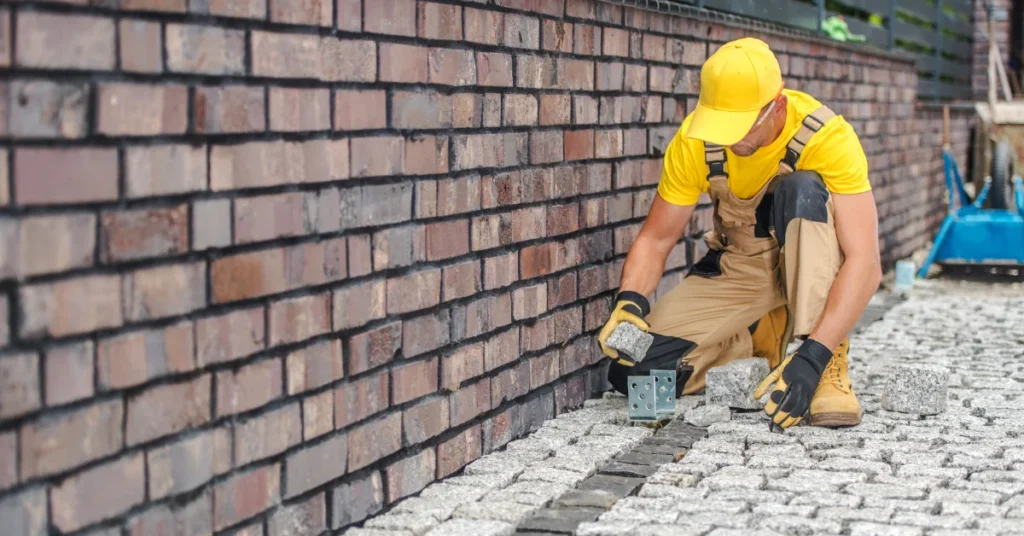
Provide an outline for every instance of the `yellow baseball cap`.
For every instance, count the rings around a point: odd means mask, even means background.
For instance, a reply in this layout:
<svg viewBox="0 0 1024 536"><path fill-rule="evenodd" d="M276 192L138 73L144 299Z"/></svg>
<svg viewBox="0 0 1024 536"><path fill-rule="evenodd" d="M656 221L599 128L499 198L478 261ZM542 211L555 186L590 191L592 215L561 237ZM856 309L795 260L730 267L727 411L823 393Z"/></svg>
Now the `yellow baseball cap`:
<svg viewBox="0 0 1024 536"><path fill-rule="evenodd" d="M756 38L742 38L725 44L707 59L702 68L699 99L685 136L720 145L732 145L741 140L753 125L761 109L779 95L783 86L781 72L777 59L766 43Z"/></svg>

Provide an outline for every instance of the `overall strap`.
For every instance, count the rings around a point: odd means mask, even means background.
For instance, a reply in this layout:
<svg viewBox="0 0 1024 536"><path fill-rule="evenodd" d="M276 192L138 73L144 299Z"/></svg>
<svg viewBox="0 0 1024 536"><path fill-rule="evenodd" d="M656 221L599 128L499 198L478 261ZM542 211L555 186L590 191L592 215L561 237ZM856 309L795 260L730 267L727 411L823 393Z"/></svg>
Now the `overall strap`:
<svg viewBox="0 0 1024 536"><path fill-rule="evenodd" d="M786 146L786 153L784 157L780 162L780 168L784 169L787 174L795 171L797 163L803 150L812 137L816 133L823 127L825 123L836 115L831 109L823 105L805 117L800 127Z"/></svg>
<svg viewBox="0 0 1024 536"><path fill-rule="evenodd" d="M709 170L707 177L709 182L714 178L728 178L728 174L725 170L726 157L725 148L719 145L704 143L705 153L705 160Z"/></svg>

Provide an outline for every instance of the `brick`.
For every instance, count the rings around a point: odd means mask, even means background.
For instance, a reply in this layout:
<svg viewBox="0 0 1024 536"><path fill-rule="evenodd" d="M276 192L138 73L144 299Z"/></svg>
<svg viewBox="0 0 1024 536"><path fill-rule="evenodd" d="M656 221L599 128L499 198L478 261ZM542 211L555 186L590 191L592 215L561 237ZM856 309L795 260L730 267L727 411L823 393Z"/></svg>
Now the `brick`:
<svg viewBox="0 0 1024 536"><path fill-rule="evenodd" d="M369 186L363 186L361 190L361 207L359 209L360 225L374 226L402 222L410 219L412 212L412 198L413 186L407 182L400 184ZM343 221L345 221L346 211L347 207L343 207ZM356 206L351 208L356 211Z"/></svg>
<svg viewBox="0 0 1024 536"><path fill-rule="evenodd" d="M128 11L153 11L171 13L169 12L183 13L188 9L187 0L122 0L119 6L122 9Z"/></svg>
<svg viewBox="0 0 1024 536"><path fill-rule="evenodd" d="M478 9L467 6L464 10L465 26L465 40L469 42L491 45L497 45L501 43L504 35L504 13L491 10Z"/></svg>
<svg viewBox="0 0 1024 536"><path fill-rule="evenodd" d="M343 385L334 390L335 415L336 429L343 429L352 425L380 412L389 407L389 398L390 376L387 370L377 373Z"/></svg>
<svg viewBox="0 0 1024 536"><path fill-rule="evenodd" d="M482 375L484 372L483 343L476 343L471 345L459 347L452 353L442 357L441 367L442 381L441 387L450 391L456 390L463 381Z"/></svg>
<svg viewBox="0 0 1024 536"><path fill-rule="evenodd" d="M146 457L149 477L148 484L150 500L156 500L169 496L189 492L207 483L213 478L229 471L232 466L232 434L230 428L218 428L200 433L148 451Z"/></svg>
<svg viewBox="0 0 1024 536"><path fill-rule="evenodd" d="M644 92L647 88L647 66L638 65L627 65L625 71L624 86L624 90L628 92Z"/></svg>
<svg viewBox="0 0 1024 536"><path fill-rule="evenodd" d="M538 89L594 90L594 65L593 61L563 58L552 59L536 56L524 56L517 58L517 86Z"/></svg>
<svg viewBox="0 0 1024 536"><path fill-rule="evenodd" d="M16 66L57 69L113 70L115 66L115 34L114 19L105 16L73 15L28 11L18 15L14 61Z"/></svg>
<svg viewBox="0 0 1024 536"><path fill-rule="evenodd" d="M214 501L214 513L213 530L218 531L262 512L281 501L281 468L278 463L254 468L234 475L213 487Z"/></svg>
<svg viewBox="0 0 1024 536"><path fill-rule="evenodd" d="M539 121L539 125L561 125L570 123L571 105L571 96L567 94L545 94L540 96Z"/></svg>
<svg viewBox="0 0 1024 536"><path fill-rule="evenodd" d="M527 241L537 239L545 236L546 222L545 211L544 207L532 207L515 210L512 214L513 223L512 234L512 242L518 242Z"/></svg>
<svg viewBox="0 0 1024 536"><path fill-rule="evenodd" d="M245 74L245 32L241 30L234 30L201 25L168 23L165 28L165 40L167 55L167 63L169 71L220 75Z"/></svg>
<svg viewBox="0 0 1024 536"><path fill-rule="evenodd" d="M586 304L585 309L585 330L590 331L598 328L606 323L611 310L609 298L601 298Z"/></svg>
<svg viewBox="0 0 1024 536"><path fill-rule="evenodd" d="M509 286L518 280L518 252L512 252L503 255L493 256L484 259L484 289L489 290Z"/></svg>
<svg viewBox="0 0 1024 536"><path fill-rule="evenodd" d="M271 347L283 344L303 341L328 332L331 328L331 298L329 292L313 295L288 299L271 303L269 311L269 339L268 343Z"/></svg>
<svg viewBox="0 0 1024 536"><path fill-rule="evenodd" d="M265 332L264 307L251 307L215 316L203 318L196 321L196 364L201 368L209 364L221 363L238 359L253 354L265 347Z"/></svg>
<svg viewBox="0 0 1024 536"><path fill-rule="evenodd" d="M53 525L62 531L70 532L105 519L116 516L145 501L145 467L143 454L137 453L86 470L64 481L50 491L50 500ZM110 482L117 482L117 486L110 486Z"/></svg>
<svg viewBox="0 0 1024 536"><path fill-rule="evenodd" d="M227 146L216 146L211 150L210 173L210 188L215 191L272 186L286 184L325 182L349 177L349 139L335 140L318 139L301 142L293 142L280 140L264 142L260 141Z"/></svg>
<svg viewBox="0 0 1024 536"><path fill-rule="evenodd" d="M478 128L482 126L483 122L483 99L481 95L472 93L457 93L452 95L452 126L456 128Z"/></svg>
<svg viewBox="0 0 1024 536"><path fill-rule="evenodd" d="M126 82L120 83L100 84L96 91L97 113L97 132L108 136L131 135L137 136L167 134L184 134L187 124L188 91L186 86L172 85L158 85Z"/></svg>
<svg viewBox="0 0 1024 536"><path fill-rule="evenodd" d="M160 385L148 389L128 400L125 443L129 446L146 442L198 426L210 420L210 403L212 379L210 375L205 375L192 380ZM218 385L218 399L222 396Z"/></svg>
<svg viewBox="0 0 1024 536"><path fill-rule="evenodd" d="M345 279L345 239L339 238L316 243L310 243L238 254L213 260L210 272L213 303L222 303L275 294L307 286L312 286Z"/></svg>
<svg viewBox="0 0 1024 536"><path fill-rule="evenodd" d="M564 135L565 157L565 161L571 161L589 159L594 157L594 130L574 130L572 131L565 131Z"/></svg>
<svg viewBox="0 0 1024 536"><path fill-rule="evenodd" d="M597 130L595 137L595 154L597 158L613 158L623 155L623 139L621 130Z"/></svg>
<svg viewBox="0 0 1024 536"><path fill-rule="evenodd" d="M362 521L380 512L384 505L383 480L379 471L374 471L369 474L336 487L332 493L332 529L338 529Z"/></svg>
<svg viewBox="0 0 1024 536"><path fill-rule="evenodd" d="M456 86L476 85L477 78L476 69L476 61L472 51L442 48L431 48L428 57L428 83Z"/></svg>
<svg viewBox="0 0 1024 536"><path fill-rule="evenodd" d="M189 224L187 203L166 208L136 209L102 212L100 220L101 258L103 262L109 263L177 254L188 251L188 240Z"/></svg>
<svg viewBox="0 0 1024 536"><path fill-rule="evenodd" d="M225 85L217 87L196 87L193 102L193 122L195 131L201 133L230 133L264 131L266 124L264 98L264 88L254 87ZM202 155L205 187L205 149Z"/></svg>
<svg viewBox="0 0 1024 536"><path fill-rule="evenodd" d="M48 349L44 355L46 406L65 404L90 397L94 394L93 387L93 363L95 348L91 340L79 343L68 343Z"/></svg>
<svg viewBox="0 0 1024 536"><path fill-rule="evenodd" d="M437 478L444 478L456 472L472 461L480 457L482 452L482 438L480 425L476 425L449 439L439 444L437 448Z"/></svg>
<svg viewBox="0 0 1024 536"><path fill-rule="evenodd" d="M605 56L616 56L629 57L629 34L628 30L617 28L612 28L604 27L603 32L602 51Z"/></svg>
<svg viewBox="0 0 1024 536"><path fill-rule="evenodd" d="M379 81L384 82L409 83L424 83L428 81L428 48L409 45L389 43L380 43L380 64ZM396 0L382 0L383 3Z"/></svg>
<svg viewBox="0 0 1024 536"><path fill-rule="evenodd" d="M554 315L549 315L539 319L531 326L524 326L522 330L521 339L520 343L522 352L533 352L545 349L552 344L554 328Z"/></svg>
<svg viewBox="0 0 1024 536"><path fill-rule="evenodd" d="M453 125L452 106L451 97L435 92L407 91L394 91L392 98L392 125L398 128L407 129L432 129L449 127Z"/></svg>
<svg viewBox="0 0 1024 536"><path fill-rule="evenodd" d="M575 124L596 124L598 121L598 103L597 99L591 96L583 95L574 95L573 100Z"/></svg>
<svg viewBox="0 0 1024 536"><path fill-rule="evenodd" d="M558 350L554 349L542 355L532 358L528 361L530 370L530 389L535 390L553 381L558 378L560 369Z"/></svg>
<svg viewBox="0 0 1024 536"><path fill-rule="evenodd" d="M40 283L22 286L19 290L19 302L21 309L20 337L27 339L32 339L48 336L58 337L83 333L120 326L123 322L121 299L121 277L114 275L90 275L65 279L52 283Z"/></svg>
<svg viewBox="0 0 1024 536"><path fill-rule="evenodd" d="M491 407L498 407L504 403L518 398L528 393L530 389L530 363L524 361L513 367L504 370L491 378Z"/></svg>
<svg viewBox="0 0 1024 536"><path fill-rule="evenodd" d="M20 221L9 220L0 223L0 235L5 235L15 239L9 242L10 269L3 269L4 262L0 260L0 273L17 274L21 277L57 273L92 266L95 260L94 256L96 241L96 216L90 213L74 212L55 215L24 216ZM39 244L47 244L47 248L35 247ZM9 222L12 226L3 226ZM15 236L14 224L17 228ZM0 259L5 255L0 254Z"/></svg>
<svg viewBox="0 0 1024 536"><path fill-rule="evenodd" d="M539 164L563 161L563 136L561 131L545 131L543 132L532 132L530 135L530 162L533 164Z"/></svg>
<svg viewBox="0 0 1024 536"><path fill-rule="evenodd" d="M120 450L122 443L123 406L120 399L103 402L96 402L87 406L28 424L20 429L20 473L23 481L60 472L109 455ZM5 387L4 392L9 393L10 389ZM6 357L11 361L17 357Z"/></svg>
<svg viewBox="0 0 1024 536"><path fill-rule="evenodd" d="M404 171L406 175L428 175L448 173L449 138L445 137L422 136L417 138L406 140L404 148L405 152L404 157L405 167Z"/></svg>
<svg viewBox="0 0 1024 536"><path fill-rule="evenodd" d="M0 488L6 489L14 486L18 481L18 472L17 432L13 430L9 432L0 433ZM447 407L445 407L445 414L444 423L447 424ZM0 512L4 509L0 506ZM0 513L0 519L4 516Z"/></svg>
<svg viewBox="0 0 1024 536"><path fill-rule="evenodd" d="M348 448L348 471L354 472L375 462L399 451L402 445L402 413L396 411L366 423L359 425L348 432L349 443Z"/></svg>
<svg viewBox="0 0 1024 536"><path fill-rule="evenodd" d="M132 198L177 194L205 190L207 186L207 159L205 146L177 145L157 145L153 146L128 147L125 152L125 194ZM113 189L116 198L116 183Z"/></svg>
<svg viewBox="0 0 1024 536"><path fill-rule="evenodd" d="M381 0L364 6L363 21L364 31L371 33L408 36L412 37L416 36L416 0Z"/></svg>
<svg viewBox="0 0 1024 536"><path fill-rule="evenodd" d="M334 414L334 391L328 390L315 395L308 396L302 400L303 430L302 435L304 442L312 439L328 433L335 429Z"/></svg>
<svg viewBox="0 0 1024 536"><path fill-rule="evenodd" d="M288 132L329 130L331 126L330 107L330 89L311 89L272 87L269 91L268 109L270 130Z"/></svg>
<svg viewBox="0 0 1024 536"><path fill-rule="evenodd" d="M450 427L457 427L475 418L491 409L490 380L486 378L473 384L462 387L450 395L449 403L450 419Z"/></svg>
<svg viewBox="0 0 1024 536"><path fill-rule="evenodd" d="M450 166L453 171L485 167L510 167L519 165L526 162L527 149L526 145L527 137L526 133L497 133L493 134L479 134L454 137L454 160Z"/></svg>
<svg viewBox="0 0 1024 536"><path fill-rule="evenodd" d="M387 283L387 310L389 314L401 314L431 307L440 303L441 270L437 269L419 271L397 278L389 279Z"/></svg>
<svg viewBox="0 0 1024 536"><path fill-rule="evenodd" d="M665 37L651 34L644 34L642 44L643 57L645 60L658 61L666 61L667 42Z"/></svg>
<svg viewBox="0 0 1024 536"><path fill-rule="evenodd" d="M469 226L470 220L465 219L443 222L431 223L426 226L426 244L427 260L432 261L455 257L467 254L470 250L470 234Z"/></svg>
<svg viewBox="0 0 1024 536"><path fill-rule="evenodd" d="M434 357L428 360L423 360L398 366L392 369L391 383L393 388L393 404L398 405L419 398L437 391L438 385L438 369L439 365L438 358Z"/></svg>
<svg viewBox="0 0 1024 536"><path fill-rule="evenodd" d="M40 408L42 404L41 384L42 380L39 376L39 355L34 353L21 353L16 355L6 356L0 360L0 418L6 419L26 414Z"/></svg>
<svg viewBox="0 0 1024 536"><path fill-rule="evenodd" d="M532 286L516 289L513 293L513 318L517 320L539 316L548 310L546 284L541 283Z"/></svg>
<svg viewBox="0 0 1024 536"><path fill-rule="evenodd" d="M453 340L460 340L473 337L507 325L511 323L511 294L503 294L476 300L464 306L459 306L453 309Z"/></svg>
<svg viewBox="0 0 1024 536"><path fill-rule="evenodd" d="M0 38L0 66L9 67L12 60L11 56L12 52L11 45L11 17L10 10L5 9L0 11L0 35L4 36Z"/></svg>
<svg viewBox="0 0 1024 536"><path fill-rule="evenodd" d="M116 148L51 148L19 147L14 152L14 174L15 202L20 205L48 205L115 200L118 195L118 160Z"/></svg>
<svg viewBox="0 0 1024 536"><path fill-rule="evenodd" d="M473 251L477 251L495 248L505 244L510 243L510 216L507 214L495 215L477 217L472 220L471 235L471 245Z"/></svg>
<svg viewBox="0 0 1024 536"><path fill-rule="evenodd" d="M504 27L503 44L509 47L523 49L538 49L540 42L540 21L535 17L530 17L514 13L506 13L504 19Z"/></svg>
<svg viewBox="0 0 1024 536"><path fill-rule="evenodd" d="M434 3L420 3L418 7L419 25L419 37L431 39L452 40L461 40L463 35L462 24L462 8L458 6L453 6Z"/></svg>
<svg viewBox="0 0 1024 536"><path fill-rule="evenodd" d="M209 490L205 490L193 500L174 507L166 504L150 507L138 514L131 516L126 522L127 533L135 536L145 534L161 534L173 527L185 533L193 534L208 530L212 527L213 505L213 493ZM112 529L108 532L91 532L90 536L116 536L120 534L120 528Z"/></svg>
<svg viewBox="0 0 1024 536"><path fill-rule="evenodd" d="M326 0L268 0L270 21L288 24L297 24L327 26L332 26L334 19L333 2Z"/></svg>
<svg viewBox="0 0 1024 536"><path fill-rule="evenodd" d="M203 308L206 303L205 291L206 283L205 263L200 263L172 265L137 270L124 275L122 296L126 321L139 321L155 319L184 314Z"/></svg>
<svg viewBox="0 0 1024 536"><path fill-rule="evenodd" d="M360 327L371 321L384 318L386 314L386 282L382 279L363 282L338 289L333 292L333 329L337 331Z"/></svg>
<svg viewBox="0 0 1024 536"><path fill-rule="evenodd" d="M234 463L238 466L243 466L255 461L276 455L302 442L302 427L300 407L298 401L263 414L259 416L235 423L233 427L234 439Z"/></svg>
<svg viewBox="0 0 1024 536"><path fill-rule="evenodd" d="M285 460L285 498L290 498L301 494L320 486L345 474L348 455L349 439L346 434L337 435L317 444L292 453Z"/></svg>
<svg viewBox="0 0 1024 536"><path fill-rule="evenodd" d="M319 534L327 528L327 515L326 494L321 493L301 502L283 506L275 511L269 518L267 536L286 536L294 534Z"/></svg>
<svg viewBox="0 0 1024 536"><path fill-rule="evenodd" d="M351 140L351 150L352 158L351 169L353 177L365 177L402 174L404 167L404 138L395 136L380 136L367 138L355 138Z"/></svg>
<svg viewBox="0 0 1024 536"><path fill-rule="evenodd" d="M585 24L577 23L573 25L573 52L578 55L592 55L599 54L601 49L602 33L600 27Z"/></svg>
<svg viewBox="0 0 1024 536"><path fill-rule="evenodd" d="M87 133L87 115L90 98L88 85L77 83L63 83L41 80L15 80L0 90L6 101L0 111L2 122L0 132L16 137L82 139Z"/></svg>
<svg viewBox="0 0 1024 536"><path fill-rule="evenodd" d="M547 299L548 307L553 309L573 302L577 299L577 278L576 273L569 273L553 280L549 280L548 285L548 295Z"/></svg>
<svg viewBox="0 0 1024 536"><path fill-rule="evenodd" d="M403 498L417 493L434 481L436 464L436 451L432 448L426 448L418 453L407 457L393 463L387 467L385 471L387 484L387 503L391 504Z"/></svg>
<svg viewBox="0 0 1024 536"><path fill-rule="evenodd" d="M575 203L564 205L549 205L547 208L547 227L546 236L551 237L557 236L574 232L579 229L579 205Z"/></svg>
<svg viewBox="0 0 1024 536"><path fill-rule="evenodd" d="M369 370L390 362L401 348L402 340L401 321L395 321L369 331L353 335L350 339L347 353L348 359L348 374L356 374Z"/></svg>
<svg viewBox="0 0 1024 536"><path fill-rule="evenodd" d="M10 178L7 166L0 166L0 205L5 205L9 204L11 199L10 190ZM3 148L0 152L0 161L8 162L9 151Z"/></svg>
<svg viewBox="0 0 1024 536"><path fill-rule="evenodd" d="M245 366L235 371L216 372L216 417L241 413L260 407L281 396L282 392L282 362L280 358L271 358Z"/></svg>
<svg viewBox="0 0 1024 536"><path fill-rule="evenodd" d="M357 277L366 275L372 272L372 264L371 239L369 235L350 235L347 242L349 269L349 277Z"/></svg>
<svg viewBox="0 0 1024 536"><path fill-rule="evenodd" d="M9 494L0 500L0 524L13 534L32 536L41 536L48 533L48 507L47 489L43 487L36 487Z"/></svg>
<svg viewBox="0 0 1024 536"><path fill-rule="evenodd" d="M252 71L253 75L280 78L309 78L327 81L374 81L377 75L377 49L374 41L341 39L330 36L320 37L308 34L274 33L263 31L252 31L251 43Z"/></svg>
<svg viewBox="0 0 1024 536"><path fill-rule="evenodd" d="M343 372L341 342L340 338L326 341L321 341L289 353L285 359L285 363L287 371L287 393L291 395L314 389L341 379L344 376Z"/></svg>
<svg viewBox="0 0 1024 536"><path fill-rule="evenodd" d="M198 200L194 202L191 210L193 235L192 250L197 251L231 245L232 241L231 203L231 199L212 199L210 200Z"/></svg>
<svg viewBox="0 0 1024 536"><path fill-rule="evenodd" d="M266 19L267 11L267 0L246 0L242 1L232 0L206 0L202 1L191 1L189 7L190 12L237 18Z"/></svg>
<svg viewBox="0 0 1024 536"><path fill-rule="evenodd" d="M543 21L542 46L543 50L555 51L565 53L572 53L573 49L573 24L562 21L546 19Z"/></svg>
<svg viewBox="0 0 1024 536"><path fill-rule="evenodd" d="M334 130L364 130L385 128L387 119L386 110L386 92L382 90L336 90L334 94Z"/></svg>
<svg viewBox="0 0 1024 536"><path fill-rule="evenodd" d="M625 68L624 64L615 62L616 63L597 63L597 89L601 91L620 91L624 88L625 72ZM652 83L652 90L654 89Z"/></svg>
<svg viewBox="0 0 1024 536"><path fill-rule="evenodd" d="M339 30L358 32L362 30L362 4L361 0L338 0L336 7L336 23Z"/></svg>
<svg viewBox="0 0 1024 536"><path fill-rule="evenodd" d="M443 267L442 278L442 286L443 292L442 301L449 301L470 296L481 291L482 287L480 264L479 260L472 260L449 266Z"/></svg>
<svg viewBox="0 0 1024 536"><path fill-rule="evenodd" d="M438 179L437 183L436 216L447 216L480 210L480 199L481 193L480 178L474 175L455 178Z"/></svg>
<svg viewBox="0 0 1024 536"><path fill-rule="evenodd" d="M520 126L533 125L537 124L538 118L538 103L537 99L534 95L524 94L506 94L504 102L504 124L507 126Z"/></svg>
<svg viewBox="0 0 1024 536"><path fill-rule="evenodd" d="M373 234L373 266L375 270L380 271L397 267L407 266L426 259L426 228L421 225L404 225L406 226L393 227Z"/></svg>

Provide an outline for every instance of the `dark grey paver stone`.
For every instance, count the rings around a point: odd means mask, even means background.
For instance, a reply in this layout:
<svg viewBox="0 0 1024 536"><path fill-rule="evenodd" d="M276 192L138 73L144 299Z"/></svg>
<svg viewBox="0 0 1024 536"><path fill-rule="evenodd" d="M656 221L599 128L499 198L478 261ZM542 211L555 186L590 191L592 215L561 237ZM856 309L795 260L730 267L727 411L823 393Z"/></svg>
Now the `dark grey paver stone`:
<svg viewBox="0 0 1024 536"><path fill-rule="evenodd" d="M614 461L625 463L641 465L659 465L674 461L673 455L669 454L652 454L633 451L619 457Z"/></svg>
<svg viewBox="0 0 1024 536"><path fill-rule="evenodd" d="M621 498L633 494L644 482L644 478L609 475L603 475L599 474L587 479L577 487L581 490L602 490L610 492Z"/></svg>
<svg viewBox="0 0 1024 536"><path fill-rule="evenodd" d="M612 462L600 469L600 474L620 476L645 478L651 476L658 470L658 466L646 465L640 465L617 462Z"/></svg>
<svg viewBox="0 0 1024 536"><path fill-rule="evenodd" d="M571 534L581 522L596 520L598 516L607 510L599 508L573 507L561 507L540 509L520 524L518 529Z"/></svg>
<svg viewBox="0 0 1024 536"><path fill-rule="evenodd" d="M620 498L620 496L607 490L585 490L577 489L569 492L556 499L552 504L553 507L586 507L607 509L612 507Z"/></svg>

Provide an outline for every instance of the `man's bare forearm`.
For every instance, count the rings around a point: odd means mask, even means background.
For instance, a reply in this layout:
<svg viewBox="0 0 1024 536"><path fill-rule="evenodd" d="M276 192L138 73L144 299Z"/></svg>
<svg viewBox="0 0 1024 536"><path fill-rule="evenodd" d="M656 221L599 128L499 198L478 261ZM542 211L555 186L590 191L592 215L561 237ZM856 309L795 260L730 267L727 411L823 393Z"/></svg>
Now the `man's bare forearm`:
<svg viewBox="0 0 1024 536"><path fill-rule="evenodd" d="M822 315L809 337L833 350L846 337L856 324L876 290L880 281L880 268L876 259L866 258L847 258L840 269L830 289Z"/></svg>
<svg viewBox="0 0 1024 536"><path fill-rule="evenodd" d="M662 277L667 256L671 250L671 245L667 248L656 240L642 235L637 238L626 257L620 282L620 290L634 291L648 297L657 287Z"/></svg>

